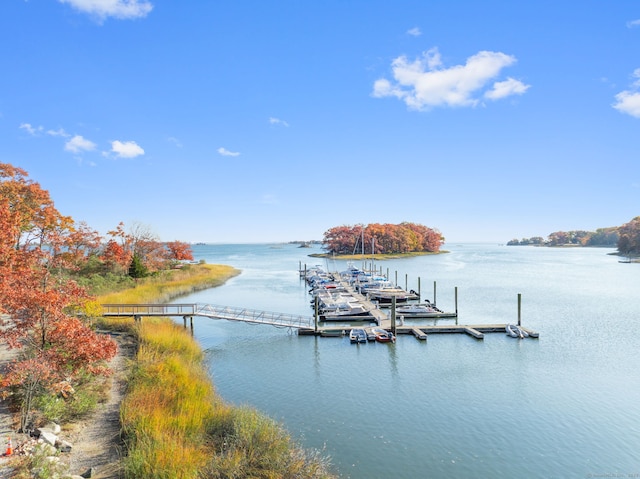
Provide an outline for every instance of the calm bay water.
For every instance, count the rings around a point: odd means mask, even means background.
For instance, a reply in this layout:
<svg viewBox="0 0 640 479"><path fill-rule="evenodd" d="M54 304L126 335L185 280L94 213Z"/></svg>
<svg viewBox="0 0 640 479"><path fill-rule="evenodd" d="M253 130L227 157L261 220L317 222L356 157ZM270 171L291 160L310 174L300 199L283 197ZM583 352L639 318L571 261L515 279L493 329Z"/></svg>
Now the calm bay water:
<svg viewBox="0 0 640 479"><path fill-rule="evenodd" d="M480 341L466 335L431 335L426 342L402 335L394 344L350 344L348 338L299 337L285 329L194 317L195 335L208 354L211 374L218 393L229 402L254 406L282 423L303 446L324 450L341 476L355 479L390 478L540 478L640 477L640 356L638 347L640 264L620 264L612 249L559 249L472 244L446 244L447 254L377 262L375 266L403 286L418 290L418 276L423 297L433 298L435 280L437 305L448 312L454 309L454 287L458 289L459 323L468 324L517 322L517 294L522 293L522 324L540 333L540 339L517 340L500 333L488 334ZM339 271L347 268L344 261L325 261L307 256L320 248L305 249L290 245L195 245L194 256L210 263L229 264L244 271L225 285L178 300L310 315L308 288L298 278L298 264L316 265Z"/></svg>

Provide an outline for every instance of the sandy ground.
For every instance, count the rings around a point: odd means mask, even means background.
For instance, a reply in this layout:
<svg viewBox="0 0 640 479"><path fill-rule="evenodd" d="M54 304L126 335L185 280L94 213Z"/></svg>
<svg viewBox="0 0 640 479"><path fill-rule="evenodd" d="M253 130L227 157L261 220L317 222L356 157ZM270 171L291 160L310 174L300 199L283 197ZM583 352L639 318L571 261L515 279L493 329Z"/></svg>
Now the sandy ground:
<svg viewBox="0 0 640 479"><path fill-rule="evenodd" d="M127 335L113 335L114 339L118 342L118 355L109 363L114 373L111 379L110 392L105 403L101 404L92 416L72 425L62 425L63 431L59 437L73 444L72 452L60 455L61 460L69 464L69 473L80 475L92 468L92 479L118 479L122 477L119 465L122 448L120 439L119 408L125 390L125 378L128 359L133 357L135 348L133 340ZM7 438L11 435L14 448L27 438L15 433L16 427L11 414L3 400L0 404L0 434L3 441L0 445L5 452ZM0 369L15 356L15 351L10 350L4 345L0 345ZM0 458L0 479L11 478L11 473L7 458Z"/></svg>

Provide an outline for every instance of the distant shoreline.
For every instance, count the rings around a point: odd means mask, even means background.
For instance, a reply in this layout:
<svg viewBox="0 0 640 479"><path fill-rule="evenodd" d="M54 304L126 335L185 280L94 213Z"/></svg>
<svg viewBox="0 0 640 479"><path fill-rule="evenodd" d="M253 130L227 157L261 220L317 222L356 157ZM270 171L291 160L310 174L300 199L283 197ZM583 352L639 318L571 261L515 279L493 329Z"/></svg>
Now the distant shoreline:
<svg viewBox="0 0 640 479"><path fill-rule="evenodd" d="M308 257L333 259L346 260L364 260L371 259L382 260L408 258L418 256L443 254L450 252L446 250L442 250L435 252L420 252L400 253L378 254L365 254L339 255L335 255L328 253L317 253L309 254Z"/></svg>

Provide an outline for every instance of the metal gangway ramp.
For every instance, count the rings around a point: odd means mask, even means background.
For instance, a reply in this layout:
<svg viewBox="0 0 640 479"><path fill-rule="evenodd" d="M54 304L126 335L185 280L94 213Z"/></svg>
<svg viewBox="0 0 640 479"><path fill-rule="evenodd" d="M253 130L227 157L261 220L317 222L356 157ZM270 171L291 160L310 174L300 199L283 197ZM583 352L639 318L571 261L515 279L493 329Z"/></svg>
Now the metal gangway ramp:
<svg viewBox="0 0 640 479"><path fill-rule="evenodd" d="M314 328L314 321L313 317L283 313L254 310L246 308L208 304L195 303L193 304L103 304L103 316L126 316L138 319L151 316L178 316L187 317L200 316L215 319L220 319L270 325L274 326L301 329Z"/></svg>

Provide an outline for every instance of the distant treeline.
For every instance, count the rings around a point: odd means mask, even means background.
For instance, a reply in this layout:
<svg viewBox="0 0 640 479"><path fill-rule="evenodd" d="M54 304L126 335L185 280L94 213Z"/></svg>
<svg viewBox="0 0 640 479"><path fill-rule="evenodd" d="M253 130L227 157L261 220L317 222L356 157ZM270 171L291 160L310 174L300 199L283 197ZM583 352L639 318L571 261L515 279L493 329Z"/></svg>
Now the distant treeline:
<svg viewBox="0 0 640 479"><path fill-rule="evenodd" d="M560 231L549 234L546 239L539 237L524 238L520 240L516 239L510 240L506 245L526 245L549 246L598 246L617 247L620 254L640 254L640 216L633 218L630 222L618 227L599 228L595 232L578 230L576 231Z"/></svg>
<svg viewBox="0 0 640 479"><path fill-rule="evenodd" d="M444 241L442 234L437 230L419 224L405 222L398 224L376 224L333 227L326 231L323 238L323 247L328 253L342 255L358 254L364 251L367 254L387 254L425 252L438 252Z"/></svg>

